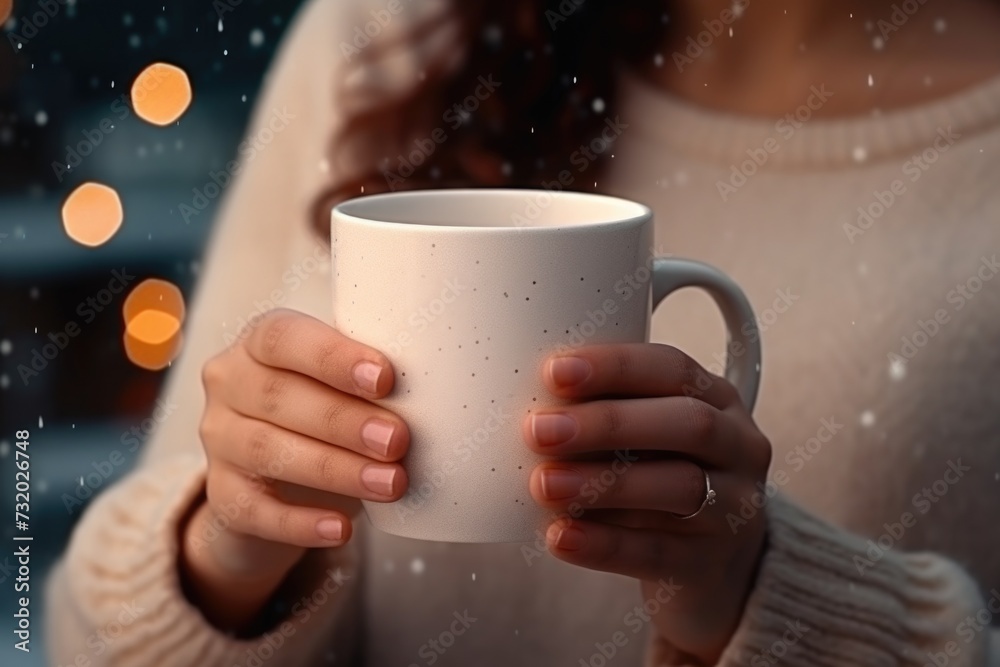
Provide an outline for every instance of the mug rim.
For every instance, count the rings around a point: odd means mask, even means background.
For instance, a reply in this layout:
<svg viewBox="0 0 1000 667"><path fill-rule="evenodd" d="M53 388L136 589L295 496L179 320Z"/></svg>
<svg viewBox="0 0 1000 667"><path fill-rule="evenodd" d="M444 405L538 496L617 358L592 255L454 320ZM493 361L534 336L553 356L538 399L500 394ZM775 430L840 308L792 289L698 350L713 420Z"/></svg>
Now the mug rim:
<svg viewBox="0 0 1000 667"><path fill-rule="evenodd" d="M454 232L490 234L505 233L557 233L614 228L627 228L644 224L652 219L653 211L649 206L635 201L611 195L569 190L555 190L523 188L441 188L390 192L359 196L339 203L331 209L331 223L339 219L362 225L392 229L445 233L450 229ZM437 197L445 200L450 197L485 193L483 192L505 196L522 196L529 197L544 194L555 197L579 200L602 200L607 203L632 209L632 214L612 219L539 226L495 225L483 226L442 224L385 220L350 209L378 203L388 199L424 199Z"/></svg>

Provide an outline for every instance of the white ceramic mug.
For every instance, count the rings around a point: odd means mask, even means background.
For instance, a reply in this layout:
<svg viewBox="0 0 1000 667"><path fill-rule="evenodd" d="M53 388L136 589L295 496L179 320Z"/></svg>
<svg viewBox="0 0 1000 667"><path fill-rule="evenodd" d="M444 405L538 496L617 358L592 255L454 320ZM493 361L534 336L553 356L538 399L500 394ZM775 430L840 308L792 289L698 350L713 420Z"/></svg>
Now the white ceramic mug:
<svg viewBox="0 0 1000 667"><path fill-rule="evenodd" d="M648 341L651 309L673 290L692 285L709 291L721 309L729 332L727 377L738 388L745 404L752 409L759 384L760 350L754 315L742 291L720 271L698 262L653 256L653 218L649 207L621 199L585 193L526 190L472 189L404 192L362 197L339 204L332 212L334 325L344 334L384 352L395 366L395 388L381 403L408 423L412 445L403 463L409 475L409 492L397 503L363 503L373 525L388 533L420 539L456 542L532 542L553 516L533 503L527 487L531 470L541 460L522 440L520 422L532 410L560 404L541 384L541 362L552 351L586 344Z"/></svg>

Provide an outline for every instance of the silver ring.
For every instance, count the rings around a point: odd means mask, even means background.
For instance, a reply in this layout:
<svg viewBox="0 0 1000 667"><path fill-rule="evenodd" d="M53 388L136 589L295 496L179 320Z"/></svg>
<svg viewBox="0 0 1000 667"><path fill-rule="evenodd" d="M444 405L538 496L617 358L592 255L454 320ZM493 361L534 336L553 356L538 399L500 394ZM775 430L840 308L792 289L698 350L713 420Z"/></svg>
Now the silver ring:
<svg viewBox="0 0 1000 667"><path fill-rule="evenodd" d="M706 506L714 505L716 503L717 495L716 491L712 489L708 472L703 470L706 490L705 496L699 508L692 513L687 515L680 515L673 513L671 513L674 517L681 520L685 520L693 518L700 514Z"/></svg>

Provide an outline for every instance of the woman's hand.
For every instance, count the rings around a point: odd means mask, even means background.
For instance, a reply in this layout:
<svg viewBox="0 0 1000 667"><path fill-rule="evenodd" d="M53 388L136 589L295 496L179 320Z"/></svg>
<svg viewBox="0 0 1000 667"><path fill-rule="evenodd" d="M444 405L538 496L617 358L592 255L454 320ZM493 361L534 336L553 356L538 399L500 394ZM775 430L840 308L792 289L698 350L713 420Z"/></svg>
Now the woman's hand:
<svg viewBox="0 0 1000 667"><path fill-rule="evenodd" d="M338 547L351 537L351 518L361 508L358 499L386 502L401 498L408 485L407 475L399 463L409 444L408 428L398 416L368 401L385 395L393 388L393 369L383 354L350 339L315 318L282 308L268 313L250 335L208 362L203 371L206 404L199 431L208 460L206 500L194 511L185 528L182 566L191 595L211 620L235 630L253 618L307 548Z"/></svg>
<svg viewBox="0 0 1000 667"><path fill-rule="evenodd" d="M594 345L548 359L542 369L546 385L555 396L580 402L531 414L523 424L523 436L535 452L557 458L538 465L531 476L531 493L538 503L558 513L545 535L552 555L579 566L627 575L641 580L644 600L658 600L651 622L680 658L715 665L738 623L765 544L765 523L760 513L737 527L730 527L726 515L739 513L741 499L750 497L766 478L771 452L769 441L760 433L732 385L707 371L678 349L660 344ZM717 495L715 503L702 505L706 498L706 472Z"/></svg>

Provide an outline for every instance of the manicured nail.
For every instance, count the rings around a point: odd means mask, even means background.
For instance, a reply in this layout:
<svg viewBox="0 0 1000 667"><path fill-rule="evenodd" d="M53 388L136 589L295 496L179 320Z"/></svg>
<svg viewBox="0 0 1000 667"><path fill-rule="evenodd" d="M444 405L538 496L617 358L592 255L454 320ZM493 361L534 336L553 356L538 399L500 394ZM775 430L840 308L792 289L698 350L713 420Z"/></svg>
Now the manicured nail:
<svg viewBox="0 0 1000 667"><path fill-rule="evenodd" d="M560 387L568 387L581 383L589 377L592 371L590 363L584 359L577 357L558 357L550 361L550 372L553 383Z"/></svg>
<svg viewBox="0 0 1000 667"><path fill-rule="evenodd" d="M384 496L393 496L393 483L397 472L396 468L369 464L362 469L361 476L362 484L370 491L376 494Z"/></svg>
<svg viewBox="0 0 1000 667"><path fill-rule="evenodd" d="M578 528L571 526L556 527L557 532L555 536L554 543L557 548L567 551L575 551L580 550L586 546L587 540L585 532Z"/></svg>
<svg viewBox="0 0 1000 667"><path fill-rule="evenodd" d="M358 388L371 393L376 393L378 380L382 372L382 366L370 361L362 361L355 365L353 372L353 377Z"/></svg>
<svg viewBox="0 0 1000 667"><path fill-rule="evenodd" d="M379 419L373 419L367 420L361 430L361 436L362 440L367 447L373 451L384 457L388 455L391 439L394 433L396 426L390 423Z"/></svg>
<svg viewBox="0 0 1000 667"><path fill-rule="evenodd" d="M585 481L582 475L574 471L562 469L546 469L541 472L541 485L542 491L546 498L553 500L565 499L577 496Z"/></svg>
<svg viewBox="0 0 1000 667"><path fill-rule="evenodd" d="M316 533L323 539L330 541L341 541L343 534L343 524L339 519L325 518L316 523Z"/></svg>
<svg viewBox="0 0 1000 667"><path fill-rule="evenodd" d="M573 438L578 430L578 425L575 419L564 414L534 414L531 419L531 430L533 438L541 446L554 446L565 442Z"/></svg>

